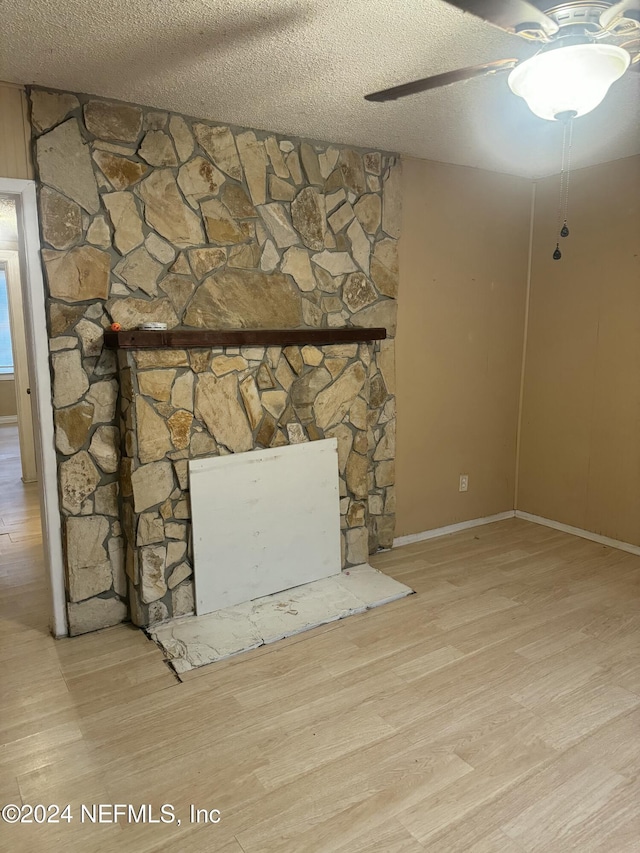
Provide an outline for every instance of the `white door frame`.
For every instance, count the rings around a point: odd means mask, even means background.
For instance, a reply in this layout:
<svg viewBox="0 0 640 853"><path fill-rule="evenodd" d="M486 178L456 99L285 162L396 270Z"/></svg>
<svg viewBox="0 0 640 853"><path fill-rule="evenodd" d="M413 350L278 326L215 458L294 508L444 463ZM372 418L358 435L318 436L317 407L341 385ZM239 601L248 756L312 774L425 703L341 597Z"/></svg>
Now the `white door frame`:
<svg viewBox="0 0 640 853"><path fill-rule="evenodd" d="M32 483L37 481L37 470L33 430L33 421L30 391L28 360L19 258L17 250L0 250L0 268L4 268L6 277L9 309L10 332L13 354L15 391L22 476L24 483Z"/></svg>
<svg viewBox="0 0 640 853"><path fill-rule="evenodd" d="M18 222L20 267L22 274L22 290L30 383L34 417L37 466L40 473L39 488L45 569L51 597L51 612L50 627L55 637L68 636L61 523L58 493L57 468L54 433L54 425L44 287L40 257L40 246L35 181L28 180L0 178L0 193L15 196Z"/></svg>

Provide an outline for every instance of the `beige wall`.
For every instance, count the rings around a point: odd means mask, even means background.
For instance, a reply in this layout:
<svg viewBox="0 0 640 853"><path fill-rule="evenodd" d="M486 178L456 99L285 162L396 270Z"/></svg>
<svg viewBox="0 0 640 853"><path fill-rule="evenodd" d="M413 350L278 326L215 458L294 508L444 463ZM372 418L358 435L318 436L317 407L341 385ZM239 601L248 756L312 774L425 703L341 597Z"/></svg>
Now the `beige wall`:
<svg viewBox="0 0 640 853"><path fill-rule="evenodd" d="M30 135L26 113L26 99L22 88L12 84L0 82L0 177L29 179L33 177L29 143Z"/></svg>
<svg viewBox="0 0 640 853"><path fill-rule="evenodd" d="M400 243L400 279L397 366L398 439L397 450L397 537L512 509L514 500L515 448L521 365L530 213L531 181L479 170L409 159L403 164L403 228ZM458 489L460 473L469 474L469 491L461 494Z"/></svg>
<svg viewBox="0 0 640 853"><path fill-rule="evenodd" d="M543 180L537 185L530 316L525 376L518 508L529 512L640 546L640 156L576 171L571 179L569 226L572 234L562 244L563 259L556 262L551 257L554 248L558 177Z"/></svg>
<svg viewBox="0 0 640 853"><path fill-rule="evenodd" d="M0 418L15 416L17 412L15 392L15 382L12 380L4 380L0 379Z"/></svg>

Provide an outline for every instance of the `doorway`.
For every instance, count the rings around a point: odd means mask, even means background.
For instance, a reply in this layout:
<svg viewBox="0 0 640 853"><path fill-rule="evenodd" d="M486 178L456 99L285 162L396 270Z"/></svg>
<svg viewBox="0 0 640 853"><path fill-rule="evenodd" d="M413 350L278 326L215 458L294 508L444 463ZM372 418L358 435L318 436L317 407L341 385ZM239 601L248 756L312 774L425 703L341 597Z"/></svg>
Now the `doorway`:
<svg viewBox="0 0 640 853"><path fill-rule="evenodd" d="M0 200L5 216L5 228L10 228L9 219L13 222L13 233L0 233L0 265L7 288L7 309L11 338L11 358L16 391L16 424L8 427L19 432L21 478L24 488L33 492L33 507L39 506L42 531L42 547L50 608L50 629L55 636L67 636L67 626L61 528L57 481L57 469L54 438L51 380L49 366L48 339L43 278L42 274L35 183L30 180L0 178Z"/></svg>
<svg viewBox="0 0 640 853"><path fill-rule="evenodd" d="M19 254L19 239L15 198L0 195L0 407L0 424L17 423L22 479L24 483L34 483L37 479L37 471L32 408L31 404L27 346Z"/></svg>

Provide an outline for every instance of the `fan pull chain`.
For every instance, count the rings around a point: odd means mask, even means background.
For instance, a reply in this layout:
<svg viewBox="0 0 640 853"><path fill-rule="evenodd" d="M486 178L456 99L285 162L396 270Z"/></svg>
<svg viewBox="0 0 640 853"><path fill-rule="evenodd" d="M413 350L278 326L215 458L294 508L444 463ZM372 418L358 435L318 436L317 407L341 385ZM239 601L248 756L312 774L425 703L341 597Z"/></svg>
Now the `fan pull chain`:
<svg viewBox="0 0 640 853"><path fill-rule="evenodd" d="M570 232L567 224L569 197L569 184L571 165L572 139L573 131L573 114L562 117L563 123L562 162L561 168L557 226L558 239L553 254L554 261L561 259L562 253L559 247L560 238L566 238Z"/></svg>

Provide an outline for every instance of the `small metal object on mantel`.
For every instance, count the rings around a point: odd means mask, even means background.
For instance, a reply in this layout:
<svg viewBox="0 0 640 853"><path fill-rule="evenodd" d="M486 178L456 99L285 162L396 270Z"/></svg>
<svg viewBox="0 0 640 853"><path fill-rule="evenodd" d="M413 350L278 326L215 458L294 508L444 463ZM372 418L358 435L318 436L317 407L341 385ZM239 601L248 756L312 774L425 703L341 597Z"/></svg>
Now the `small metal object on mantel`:
<svg viewBox="0 0 640 853"><path fill-rule="evenodd" d="M326 329L244 329L234 330L174 329L163 331L146 331L138 330L104 331L104 345L111 349L182 348L192 348L238 346L283 346L312 344L324 345L382 340L387 337L386 329L381 327L371 328L350 327Z"/></svg>

